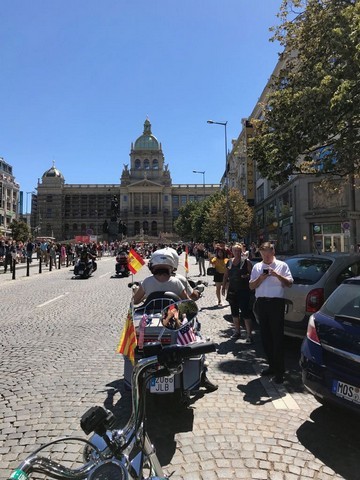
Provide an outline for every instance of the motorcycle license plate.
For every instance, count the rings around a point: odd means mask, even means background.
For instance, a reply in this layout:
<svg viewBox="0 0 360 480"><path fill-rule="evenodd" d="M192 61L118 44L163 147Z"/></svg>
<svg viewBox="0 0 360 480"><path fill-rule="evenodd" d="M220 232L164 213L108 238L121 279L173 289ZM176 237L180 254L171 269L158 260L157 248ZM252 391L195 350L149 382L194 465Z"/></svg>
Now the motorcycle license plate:
<svg viewBox="0 0 360 480"><path fill-rule="evenodd" d="M174 376L170 377L161 377L157 378L153 377L150 382L150 392L153 393L162 394L173 393L174 391Z"/></svg>
<svg viewBox="0 0 360 480"><path fill-rule="evenodd" d="M357 404L360 404L360 388L337 380L333 380L332 391L336 396L340 397Z"/></svg>

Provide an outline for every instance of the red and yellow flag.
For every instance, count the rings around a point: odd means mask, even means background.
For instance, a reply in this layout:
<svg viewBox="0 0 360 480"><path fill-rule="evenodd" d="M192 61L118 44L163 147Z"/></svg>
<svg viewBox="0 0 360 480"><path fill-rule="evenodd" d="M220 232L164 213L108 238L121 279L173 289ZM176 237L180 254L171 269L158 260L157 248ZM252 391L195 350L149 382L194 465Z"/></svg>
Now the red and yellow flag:
<svg viewBox="0 0 360 480"><path fill-rule="evenodd" d="M132 364L134 365L135 357L135 349L137 345L137 341L135 329L132 317L132 311L133 310L129 309L119 344L117 348L117 353L120 353L128 357Z"/></svg>
<svg viewBox="0 0 360 480"><path fill-rule="evenodd" d="M185 270L188 274L189 270L188 259L188 247L186 244L185 251L185 262L184 264Z"/></svg>
<svg viewBox="0 0 360 480"><path fill-rule="evenodd" d="M130 271L134 274L136 274L142 267L145 263L143 259L134 249L130 249L130 251L128 255L128 266Z"/></svg>

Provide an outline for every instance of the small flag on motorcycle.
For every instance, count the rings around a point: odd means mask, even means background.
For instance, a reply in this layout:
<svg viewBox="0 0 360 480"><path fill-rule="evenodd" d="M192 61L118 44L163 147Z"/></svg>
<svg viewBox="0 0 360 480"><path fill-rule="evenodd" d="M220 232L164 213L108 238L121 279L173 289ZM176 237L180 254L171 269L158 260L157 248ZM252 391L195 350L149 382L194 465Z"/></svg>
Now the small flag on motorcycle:
<svg viewBox="0 0 360 480"><path fill-rule="evenodd" d="M135 349L137 345L137 342L135 329L132 316L132 311L133 310L129 309L126 321L124 326L119 344L117 349L117 353L120 353L129 358L129 359L134 366L135 360Z"/></svg>
<svg viewBox="0 0 360 480"><path fill-rule="evenodd" d="M134 274L136 274L142 267L145 263L143 259L134 249L130 249L130 251L128 255L128 266L130 271Z"/></svg>
<svg viewBox="0 0 360 480"><path fill-rule="evenodd" d="M184 265L186 273L190 272L189 271L188 258L188 247L186 244L185 251L185 261Z"/></svg>

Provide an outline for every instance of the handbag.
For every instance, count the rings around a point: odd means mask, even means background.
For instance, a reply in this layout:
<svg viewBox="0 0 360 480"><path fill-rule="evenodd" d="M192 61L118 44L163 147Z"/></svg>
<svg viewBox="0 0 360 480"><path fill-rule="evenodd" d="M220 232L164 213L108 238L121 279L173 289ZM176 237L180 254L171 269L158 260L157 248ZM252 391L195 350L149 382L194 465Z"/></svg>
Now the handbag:
<svg viewBox="0 0 360 480"><path fill-rule="evenodd" d="M216 271L215 267L208 267L207 270L207 275L210 276L214 276L216 272Z"/></svg>

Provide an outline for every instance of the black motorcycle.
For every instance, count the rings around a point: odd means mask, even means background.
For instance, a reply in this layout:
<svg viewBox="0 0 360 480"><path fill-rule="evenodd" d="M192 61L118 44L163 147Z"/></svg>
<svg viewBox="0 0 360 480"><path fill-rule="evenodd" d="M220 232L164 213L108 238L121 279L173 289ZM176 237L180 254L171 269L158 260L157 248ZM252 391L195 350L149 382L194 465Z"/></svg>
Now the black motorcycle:
<svg viewBox="0 0 360 480"><path fill-rule="evenodd" d="M95 261L89 258L88 259L80 258L76 261L74 268L74 277L77 278L86 279L90 277L96 270L97 269L97 265Z"/></svg>
<svg viewBox="0 0 360 480"><path fill-rule="evenodd" d="M130 275L130 271L128 265L128 257L126 253L124 252L120 252L116 257L115 272L117 277L127 277Z"/></svg>

